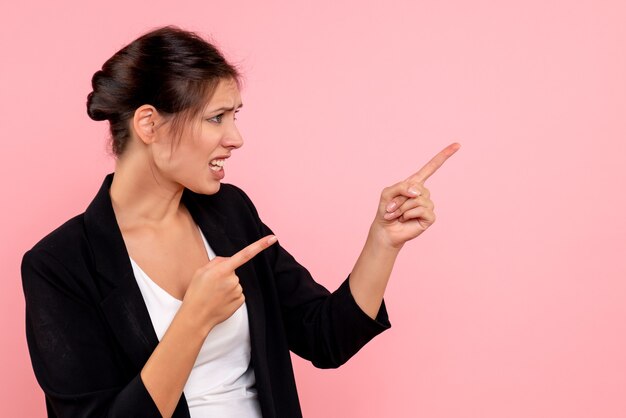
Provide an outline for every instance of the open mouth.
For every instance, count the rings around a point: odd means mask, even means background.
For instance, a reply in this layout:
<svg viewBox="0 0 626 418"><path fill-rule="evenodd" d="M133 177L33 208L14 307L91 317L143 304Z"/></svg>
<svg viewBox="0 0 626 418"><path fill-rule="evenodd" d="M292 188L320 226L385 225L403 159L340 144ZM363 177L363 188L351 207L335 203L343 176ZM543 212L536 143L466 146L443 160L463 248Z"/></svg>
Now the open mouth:
<svg viewBox="0 0 626 418"><path fill-rule="evenodd" d="M225 163L225 159L214 159L216 160L212 160L209 164L210 169L214 171L220 171L223 167Z"/></svg>

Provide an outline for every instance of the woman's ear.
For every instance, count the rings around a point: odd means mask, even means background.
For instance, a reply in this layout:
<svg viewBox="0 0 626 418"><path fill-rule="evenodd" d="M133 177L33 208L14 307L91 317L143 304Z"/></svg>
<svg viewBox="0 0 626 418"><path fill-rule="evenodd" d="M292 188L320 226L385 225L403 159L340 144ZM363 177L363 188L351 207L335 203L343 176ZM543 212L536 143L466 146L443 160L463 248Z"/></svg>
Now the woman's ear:
<svg viewBox="0 0 626 418"><path fill-rule="evenodd" d="M136 109L132 122L133 129L140 140L146 144L152 143L155 138L155 126L159 119L159 115L156 109L150 105L143 105Z"/></svg>

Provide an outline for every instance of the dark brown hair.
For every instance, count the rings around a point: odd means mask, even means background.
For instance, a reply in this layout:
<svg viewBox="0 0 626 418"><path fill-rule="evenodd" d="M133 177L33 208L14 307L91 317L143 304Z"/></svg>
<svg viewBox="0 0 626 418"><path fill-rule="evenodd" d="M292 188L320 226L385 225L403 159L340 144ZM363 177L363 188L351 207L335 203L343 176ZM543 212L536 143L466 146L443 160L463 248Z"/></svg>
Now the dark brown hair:
<svg viewBox="0 0 626 418"><path fill-rule="evenodd" d="M145 104L150 104L171 121L172 132L180 134L184 124L200 112L209 99L221 79L233 79L240 85L240 74L236 67L228 62L217 48L193 32L186 31L174 26L166 26L144 34L114 54L92 77L92 91L87 98L87 112L90 118L97 121L108 120L110 124L112 153L117 157L122 154L130 136L129 122L133 117L136 109Z"/></svg>

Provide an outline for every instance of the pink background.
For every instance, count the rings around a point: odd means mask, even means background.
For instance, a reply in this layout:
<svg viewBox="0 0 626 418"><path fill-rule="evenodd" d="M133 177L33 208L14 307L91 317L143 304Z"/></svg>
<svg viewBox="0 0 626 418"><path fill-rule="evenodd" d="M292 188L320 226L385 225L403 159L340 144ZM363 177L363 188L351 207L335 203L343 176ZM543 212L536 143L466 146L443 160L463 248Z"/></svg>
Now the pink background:
<svg viewBox="0 0 626 418"><path fill-rule="evenodd" d="M285 246L326 286L334 290L352 268L362 246L382 188L410 175L447 144L458 141L463 146L426 184L436 205L437 223L405 247L396 264L386 297L393 328L376 338L340 370L318 370L298 357L294 359L303 410L306 417L509 417L626 417L626 24L626 4L621 1L342 1L227 2L158 0L149 2L5 2L0 13L0 116L2 131L0 178L2 194L1 253L4 272L0 286L0 403L3 416L38 417L44 414L44 399L32 372L24 335L24 306L19 269L22 254L47 233L86 208L115 162L106 153L107 124L90 121L84 109L91 76L117 49L154 26L172 23L213 37L229 58L239 63L247 77L239 120L246 144L232 155L224 181L244 187Z"/></svg>

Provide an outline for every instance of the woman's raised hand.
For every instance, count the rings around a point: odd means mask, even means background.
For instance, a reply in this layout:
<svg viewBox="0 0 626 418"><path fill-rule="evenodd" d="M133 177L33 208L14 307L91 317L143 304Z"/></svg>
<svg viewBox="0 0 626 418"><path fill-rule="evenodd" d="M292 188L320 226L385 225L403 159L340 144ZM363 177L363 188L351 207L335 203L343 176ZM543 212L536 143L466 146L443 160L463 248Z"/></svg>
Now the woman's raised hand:
<svg viewBox="0 0 626 418"><path fill-rule="evenodd" d="M244 302L243 290L235 273L235 269L241 266L277 241L275 235L268 235L249 245L230 257L215 257L206 264L198 269L192 279L183 299L183 305L193 312L192 316L207 335L213 327L230 317Z"/></svg>
<svg viewBox="0 0 626 418"><path fill-rule="evenodd" d="M434 205L430 198L430 192L424 185L425 181L452 155L460 148L460 144L453 143L442 150L418 171L403 181L383 189L376 216L372 226L372 232L381 239L384 244L394 248L401 248L405 242L416 237L426 230L435 220Z"/></svg>

